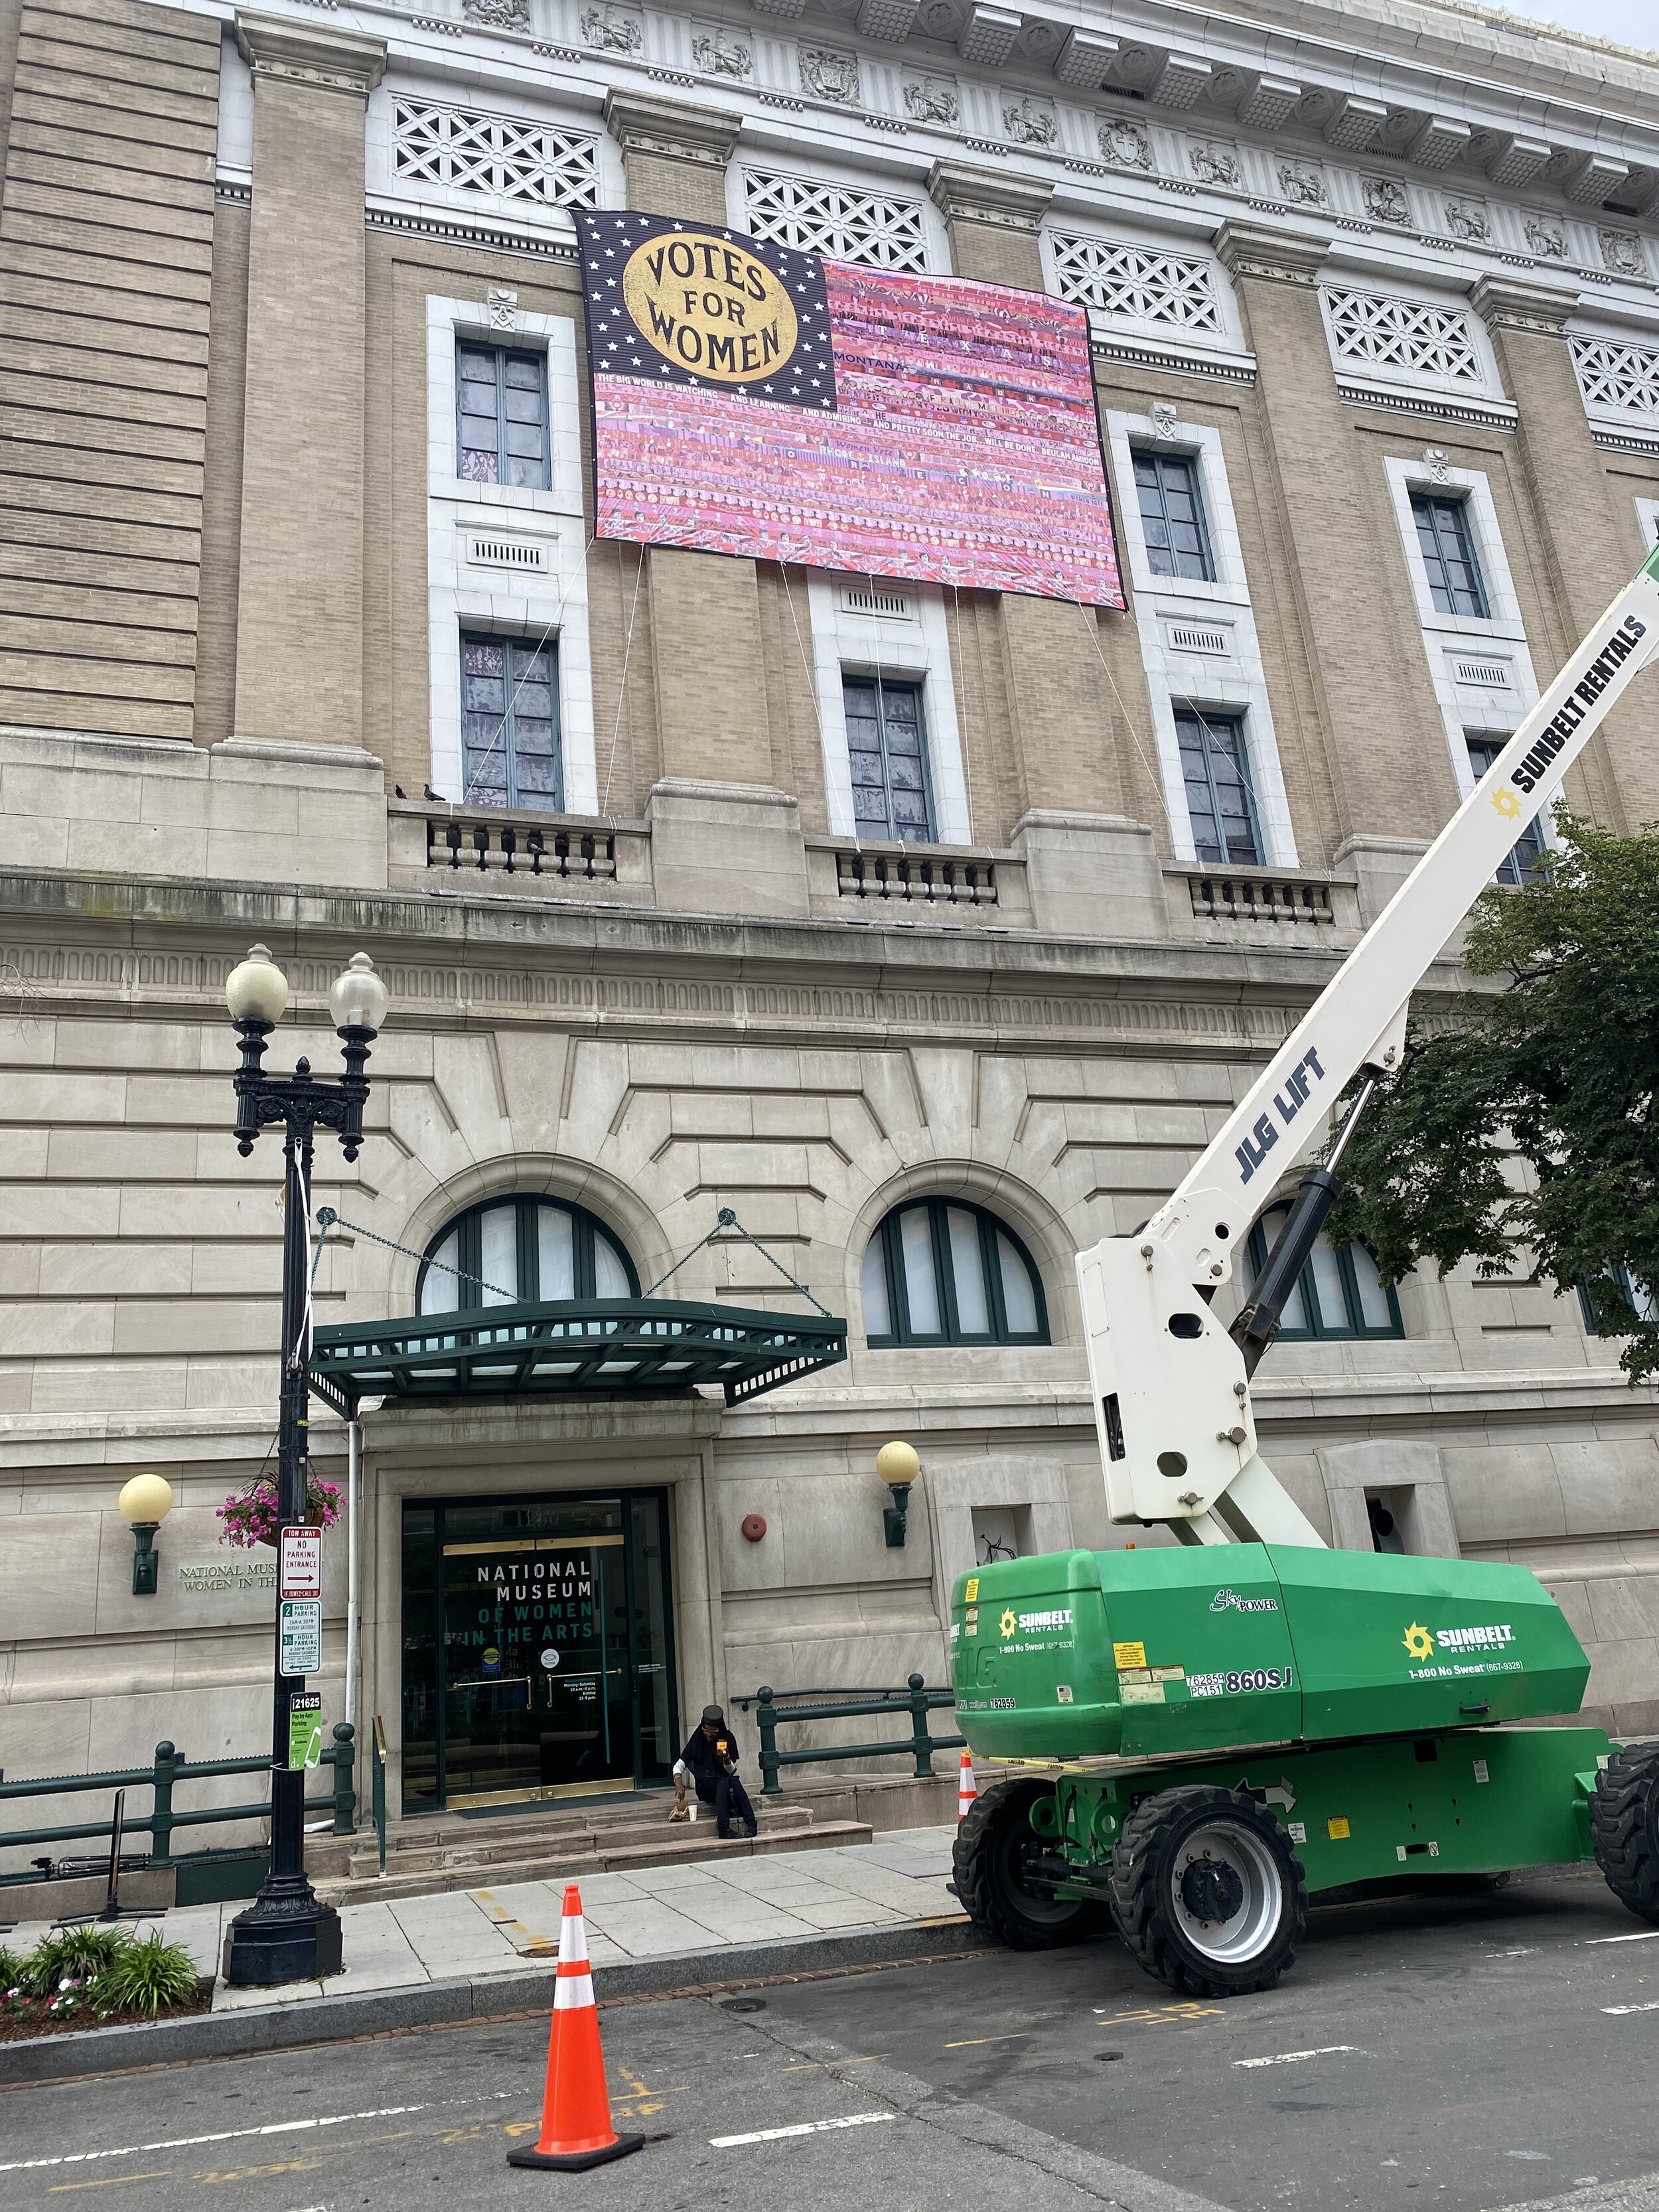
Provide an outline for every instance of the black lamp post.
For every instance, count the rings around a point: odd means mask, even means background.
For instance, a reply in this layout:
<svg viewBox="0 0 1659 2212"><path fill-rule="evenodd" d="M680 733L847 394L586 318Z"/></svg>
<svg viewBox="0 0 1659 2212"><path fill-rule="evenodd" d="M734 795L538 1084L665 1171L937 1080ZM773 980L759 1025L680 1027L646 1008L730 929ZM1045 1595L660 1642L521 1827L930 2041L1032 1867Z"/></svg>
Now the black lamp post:
<svg viewBox="0 0 1659 2212"><path fill-rule="evenodd" d="M313 1077L308 1060L301 1057L291 1077L265 1073L262 1065L267 1038L286 1009L289 984L264 947L258 945L227 979L226 1002L240 1041L241 1059L234 1078L238 1149L247 1157L262 1127L281 1125L284 1133L285 1181L277 1504L279 1528L305 1522L307 1492L309 1310L308 1224L313 1133L319 1127L336 1132L348 1162L358 1155L368 1084L363 1069L386 1011L388 995L367 955L358 952L330 990L329 1003L343 1046L344 1075L334 1080ZM275 1650L270 1872L255 1902L233 1922L226 1938L223 1972L229 1984L270 1985L320 1978L341 1969L342 1942L338 1915L316 1898L304 1873L303 1851L305 1772L289 1769L290 1697L305 1687L304 1679L283 1674L280 1634Z"/></svg>

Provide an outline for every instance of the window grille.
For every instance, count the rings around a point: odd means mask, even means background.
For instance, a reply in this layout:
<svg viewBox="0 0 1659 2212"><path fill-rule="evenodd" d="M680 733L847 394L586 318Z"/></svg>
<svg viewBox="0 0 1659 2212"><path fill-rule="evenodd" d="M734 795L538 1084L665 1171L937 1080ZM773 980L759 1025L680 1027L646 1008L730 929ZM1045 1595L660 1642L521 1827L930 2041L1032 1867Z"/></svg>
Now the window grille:
<svg viewBox="0 0 1659 2212"><path fill-rule="evenodd" d="M1604 340L1574 337L1571 342L1575 367L1586 406L1659 415L1659 348Z"/></svg>
<svg viewBox="0 0 1659 2212"><path fill-rule="evenodd" d="M866 1250L861 1284L866 1340L876 1346L933 1343L1045 1343L1050 1340L1041 1279L1027 1249L1007 1225L986 1210L961 1201L928 1199L897 1209L881 1222Z"/></svg>
<svg viewBox="0 0 1659 2212"><path fill-rule="evenodd" d="M849 675L843 678L844 708L857 834L860 836L927 842L933 841L934 831L920 684Z"/></svg>
<svg viewBox="0 0 1659 2212"><path fill-rule="evenodd" d="M1208 538L1196 462L1189 456L1137 450L1133 455L1134 479L1149 565L1154 574L1213 581L1216 574Z"/></svg>
<svg viewBox="0 0 1659 2212"><path fill-rule="evenodd" d="M927 240L923 208L921 202L775 173L748 170L743 177L748 227L754 236L799 251L817 252L832 258L890 270L921 272L927 269Z"/></svg>
<svg viewBox="0 0 1659 2212"><path fill-rule="evenodd" d="M1394 1287L1382 1283L1373 1256L1363 1243L1334 1244L1322 1232L1284 1306L1276 1340L1401 1337L1405 1334ZM1246 1271L1249 1296L1289 1214L1288 1205L1271 1206L1249 1234Z"/></svg>
<svg viewBox="0 0 1659 2212"><path fill-rule="evenodd" d="M594 137L489 112L444 106L421 100L398 98L394 106L393 172L395 177L551 207L596 208L599 204L598 140Z"/></svg>
<svg viewBox="0 0 1659 2212"><path fill-rule="evenodd" d="M1460 310L1390 296L1330 287L1325 294L1336 358L1378 369L1431 378L1441 382L1483 385L1486 379L1467 314Z"/></svg>
<svg viewBox="0 0 1659 2212"><path fill-rule="evenodd" d="M583 1207L538 1195L519 1195L474 1206L447 1224L428 1245L417 1283L416 1308L421 1315L441 1314L513 1303L639 1297L639 1283L631 1260L609 1231Z"/></svg>
<svg viewBox="0 0 1659 2212"><path fill-rule="evenodd" d="M1237 716L1178 710L1174 716L1194 848L1200 861L1209 866L1261 866L1263 857L1242 719Z"/></svg>
<svg viewBox="0 0 1659 2212"><path fill-rule="evenodd" d="M1117 318L1220 334L1224 327L1208 263L1201 258L1183 257L1090 236L1050 233L1059 296Z"/></svg>
<svg viewBox="0 0 1659 2212"><path fill-rule="evenodd" d="M1468 518L1467 503L1462 498L1439 497L1413 492L1410 501L1433 605L1437 612L1490 620L1490 607Z"/></svg>
<svg viewBox="0 0 1659 2212"><path fill-rule="evenodd" d="M457 348L457 475L465 481L544 489L551 483L546 356L463 343Z"/></svg>
<svg viewBox="0 0 1659 2212"><path fill-rule="evenodd" d="M562 786L555 650L551 645L489 635L463 634L460 641L462 732L466 780L465 803L558 812L563 810Z"/></svg>

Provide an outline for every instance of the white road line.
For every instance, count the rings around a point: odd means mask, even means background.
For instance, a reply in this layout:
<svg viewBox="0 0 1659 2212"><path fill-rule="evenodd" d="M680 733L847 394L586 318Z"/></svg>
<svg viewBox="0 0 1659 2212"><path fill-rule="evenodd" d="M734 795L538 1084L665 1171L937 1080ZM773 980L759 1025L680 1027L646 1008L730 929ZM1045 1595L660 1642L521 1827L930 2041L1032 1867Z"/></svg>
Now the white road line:
<svg viewBox="0 0 1659 2212"><path fill-rule="evenodd" d="M253 2127L147 2142L107 2149L93 2150L0 2164L0 2172L50 2168L254 2137L266 2137L438 2109L434 2104L423 2103L371 2109L339 2115L298 2118ZM479 2099L449 2100L454 2103L501 2100L518 2093L504 2091Z"/></svg>
<svg viewBox="0 0 1659 2212"><path fill-rule="evenodd" d="M1659 2011L1659 1999L1638 2004L1605 2007L1601 2008L1604 2014L1613 2016L1625 2016L1635 2014Z"/></svg>
<svg viewBox="0 0 1659 2212"><path fill-rule="evenodd" d="M1653 1940L1659 1940L1659 1929L1656 1929L1600 1939L1588 1939L1580 1948L1595 1948L1607 1944Z"/></svg>
<svg viewBox="0 0 1659 2212"><path fill-rule="evenodd" d="M842 2129L890 2120L896 2117L892 2112L884 2111L870 2112L710 2139L711 2148L729 2148L806 2136L817 2132Z"/></svg>
<svg viewBox="0 0 1659 2212"><path fill-rule="evenodd" d="M1318 2056L1358 2053L1359 2046L1333 2045L1233 2061L1234 2068L1255 2069L1309 2060Z"/></svg>

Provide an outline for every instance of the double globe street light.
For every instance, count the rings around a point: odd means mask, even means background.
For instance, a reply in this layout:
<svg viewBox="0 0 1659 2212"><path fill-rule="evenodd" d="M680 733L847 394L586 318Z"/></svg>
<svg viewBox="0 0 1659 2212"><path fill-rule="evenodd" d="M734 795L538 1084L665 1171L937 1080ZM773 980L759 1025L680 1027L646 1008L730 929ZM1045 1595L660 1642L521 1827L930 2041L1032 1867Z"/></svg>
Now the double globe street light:
<svg viewBox="0 0 1659 2212"><path fill-rule="evenodd" d="M267 1073L262 1065L268 1037L287 1009L289 985L264 945L256 945L227 979L226 1004L240 1042L240 1061L234 1077L238 1150L247 1157L262 1127L279 1125L283 1131L285 1166L280 1404L277 1458L278 1557L281 1528L305 1522L307 1513L308 1366L311 1345L308 1230L313 1133L319 1127L335 1132L348 1163L356 1159L362 1140L368 1050L385 1018L389 997L368 955L358 951L329 990L329 1006L343 1046L343 1075L318 1079L303 1056L290 1077ZM343 1942L337 1913L316 1898L303 1870L305 1771L289 1768L290 1698L305 1688L305 1677L284 1674L280 1631L274 1649L270 1872L253 1904L234 1920L226 1938L223 1970L227 1984L265 1986L318 1978L340 1970Z"/></svg>

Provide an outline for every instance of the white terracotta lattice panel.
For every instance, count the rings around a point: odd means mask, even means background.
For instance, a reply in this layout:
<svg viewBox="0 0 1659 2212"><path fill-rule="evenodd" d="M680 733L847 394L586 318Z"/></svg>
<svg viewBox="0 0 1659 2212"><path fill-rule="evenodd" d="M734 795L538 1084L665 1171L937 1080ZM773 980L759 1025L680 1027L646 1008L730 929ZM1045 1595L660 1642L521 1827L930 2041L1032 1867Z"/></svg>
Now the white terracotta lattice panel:
<svg viewBox="0 0 1659 2212"><path fill-rule="evenodd" d="M928 267L924 210L920 202L769 171L747 170L743 176L747 225L752 235L795 250L817 252L832 258L890 270L922 272Z"/></svg>
<svg viewBox="0 0 1659 2212"><path fill-rule="evenodd" d="M1111 315L1139 322L1220 333L1224 328L1208 264L1204 259L1183 257L1095 237L1054 233L1049 237L1060 296Z"/></svg>
<svg viewBox="0 0 1659 2212"><path fill-rule="evenodd" d="M1325 292L1334 353L1339 362L1351 362L1382 371L1428 377L1442 382L1485 385L1486 379L1467 314L1457 309L1390 296L1331 287Z"/></svg>
<svg viewBox="0 0 1659 2212"><path fill-rule="evenodd" d="M393 172L396 178L548 206L594 208L599 204L598 139L589 135L489 112L445 106L402 97L394 103Z"/></svg>
<svg viewBox="0 0 1659 2212"><path fill-rule="evenodd" d="M1612 409L1659 416L1659 349L1610 340L1594 340L1575 337L1571 341L1575 366L1586 407Z"/></svg>

